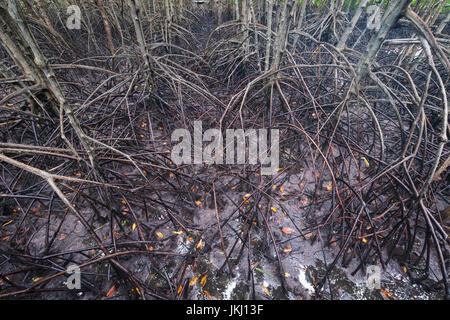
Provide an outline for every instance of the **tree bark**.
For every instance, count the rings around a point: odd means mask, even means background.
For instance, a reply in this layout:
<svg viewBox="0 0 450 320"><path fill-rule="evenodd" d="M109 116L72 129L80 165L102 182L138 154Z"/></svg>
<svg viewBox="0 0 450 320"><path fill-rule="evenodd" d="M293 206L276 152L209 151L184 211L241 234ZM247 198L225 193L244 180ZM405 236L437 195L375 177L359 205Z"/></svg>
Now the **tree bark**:
<svg viewBox="0 0 450 320"><path fill-rule="evenodd" d="M106 12L104 7L103 0L96 0L98 8L101 14L105 31L107 40L108 47L111 55L113 56L115 53L115 48L113 42L112 36L111 29Z"/></svg>

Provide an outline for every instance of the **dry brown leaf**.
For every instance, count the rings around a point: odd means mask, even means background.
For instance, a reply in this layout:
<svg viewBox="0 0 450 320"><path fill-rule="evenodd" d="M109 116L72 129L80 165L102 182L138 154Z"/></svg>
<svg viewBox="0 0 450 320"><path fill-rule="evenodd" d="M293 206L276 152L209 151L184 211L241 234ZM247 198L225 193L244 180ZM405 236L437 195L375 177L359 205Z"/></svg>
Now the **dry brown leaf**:
<svg viewBox="0 0 450 320"><path fill-rule="evenodd" d="M281 231L286 234L291 234L294 230L292 228L288 227L283 227Z"/></svg>
<svg viewBox="0 0 450 320"><path fill-rule="evenodd" d="M115 289L116 289L114 285L109 289L109 290L106 295L106 298L109 298L114 295L115 291Z"/></svg>
<svg viewBox="0 0 450 320"><path fill-rule="evenodd" d="M291 247L287 247L283 249L283 253L288 253L292 251L292 248Z"/></svg>

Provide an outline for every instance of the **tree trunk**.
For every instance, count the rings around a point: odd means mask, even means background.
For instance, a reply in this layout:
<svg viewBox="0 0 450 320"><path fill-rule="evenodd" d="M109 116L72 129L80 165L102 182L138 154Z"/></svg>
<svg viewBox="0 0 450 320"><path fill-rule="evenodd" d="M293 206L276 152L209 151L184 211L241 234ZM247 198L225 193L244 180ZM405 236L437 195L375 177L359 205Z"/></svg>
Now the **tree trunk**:
<svg viewBox="0 0 450 320"><path fill-rule="evenodd" d="M111 29L106 12L103 4L103 0L96 0L98 8L101 14L105 31L108 47L109 50L111 55L114 56L115 52L115 50L112 37Z"/></svg>

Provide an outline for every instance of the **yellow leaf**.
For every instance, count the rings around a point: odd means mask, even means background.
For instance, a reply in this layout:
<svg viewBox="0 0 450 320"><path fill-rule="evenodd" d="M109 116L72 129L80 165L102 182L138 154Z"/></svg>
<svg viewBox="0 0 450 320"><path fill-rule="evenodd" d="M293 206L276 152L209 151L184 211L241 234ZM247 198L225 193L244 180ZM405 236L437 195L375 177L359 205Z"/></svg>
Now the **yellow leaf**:
<svg viewBox="0 0 450 320"><path fill-rule="evenodd" d="M277 211L277 209L273 207L271 207L271 210L276 213Z"/></svg>
<svg viewBox="0 0 450 320"><path fill-rule="evenodd" d="M8 225L14 221L12 220L9 221L3 224L3 227Z"/></svg>
<svg viewBox="0 0 450 320"><path fill-rule="evenodd" d="M183 288L181 284L178 289L177 294L181 294L179 293L181 292Z"/></svg>
<svg viewBox="0 0 450 320"><path fill-rule="evenodd" d="M202 289L205 285L207 280L207 275L204 275L202 278L200 284L201 282L201 284Z"/></svg>
<svg viewBox="0 0 450 320"><path fill-rule="evenodd" d="M165 236L160 232L156 232L156 235L161 239Z"/></svg>
<svg viewBox="0 0 450 320"><path fill-rule="evenodd" d="M251 197L251 194L249 193L245 194L243 197L243 199L246 200L250 197Z"/></svg>
<svg viewBox="0 0 450 320"><path fill-rule="evenodd" d="M275 183L272 187L273 190L275 190L277 186Z"/></svg>
<svg viewBox="0 0 450 320"><path fill-rule="evenodd" d="M362 239L363 243L367 243L367 239L363 237Z"/></svg>
<svg viewBox="0 0 450 320"><path fill-rule="evenodd" d="M139 288L136 287L137 294L138 293L141 297L141 293L139 289Z"/></svg>
<svg viewBox="0 0 450 320"><path fill-rule="evenodd" d="M362 157L363 160L367 167L369 167L369 161L364 157Z"/></svg>
<svg viewBox="0 0 450 320"><path fill-rule="evenodd" d="M33 282L36 282L42 279L42 277L37 277L33 279Z"/></svg>
<svg viewBox="0 0 450 320"><path fill-rule="evenodd" d="M281 193L282 192L284 191L284 187L282 185L280 188Z"/></svg>
<svg viewBox="0 0 450 320"><path fill-rule="evenodd" d="M406 267L403 267L404 272L407 273L407 271Z"/></svg>
<svg viewBox="0 0 450 320"><path fill-rule="evenodd" d="M196 246L197 249L201 249L202 248L202 244L203 240L201 238L200 240Z"/></svg>
<svg viewBox="0 0 450 320"><path fill-rule="evenodd" d="M196 283L200 276L197 277L193 279L189 282L189 286L192 286Z"/></svg>
<svg viewBox="0 0 450 320"><path fill-rule="evenodd" d="M285 272L285 277L288 278L290 277L290 274L287 272Z"/></svg>
<svg viewBox="0 0 450 320"><path fill-rule="evenodd" d="M136 223L133 223L132 227L132 231L134 231L136 227Z"/></svg>
<svg viewBox="0 0 450 320"><path fill-rule="evenodd" d="M202 204L201 201L195 201L195 204L199 206L201 208L202 208Z"/></svg>
<svg viewBox="0 0 450 320"><path fill-rule="evenodd" d="M327 190L330 190L328 191L332 190L332 183L329 183L327 186Z"/></svg>
<svg viewBox="0 0 450 320"><path fill-rule="evenodd" d="M265 293L269 296L271 296L271 295L267 289L263 284L261 287Z"/></svg>
<svg viewBox="0 0 450 320"><path fill-rule="evenodd" d="M173 231L173 234L175 234L179 235L183 233L183 231Z"/></svg>

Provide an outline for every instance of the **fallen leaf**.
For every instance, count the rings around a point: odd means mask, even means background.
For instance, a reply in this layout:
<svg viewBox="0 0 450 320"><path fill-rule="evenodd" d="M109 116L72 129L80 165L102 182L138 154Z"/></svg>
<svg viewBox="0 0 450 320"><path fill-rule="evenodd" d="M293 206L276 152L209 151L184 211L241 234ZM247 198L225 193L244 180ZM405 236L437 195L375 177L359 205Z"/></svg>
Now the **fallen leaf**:
<svg viewBox="0 0 450 320"><path fill-rule="evenodd" d="M288 227L283 227L281 231L286 234L291 234L294 230L292 228Z"/></svg>
<svg viewBox="0 0 450 320"><path fill-rule="evenodd" d="M211 299L211 297L210 293L206 290L203 291L206 296L210 299Z"/></svg>
<svg viewBox="0 0 450 320"><path fill-rule="evenodd" d="M195 284L199 278L201 276L199 276L193 279L189 282L189 286L191 286L195 285Z"/></svg>
<svg viewBox="0 0 450 320"><path fill-rule="evenodd" d="M200 283L202 288L206 285L207 277L207 275L204 275L202 278Z"/></svg>
<svg viewBox="0 0 450 320"><path fill-rule="evenodd" d="M109 290L106 295L106 298L109 298L114 295L115 291L115 289L116 289L114 285L109 289Z"/></svg>
<svg viewBox="0 0 450 320"><path fill-rule="evenodd" d="M3 227L8 225L14 221L12 220L9 221L3 224Z"/></svg>
<svg viewBox="0 0 450 320"><path fill-rule="evenodd" d="M292 251L292 248L291 247L287 247L283 249L283 253L288 253Z"/></svg>
<svg viewBox="0 0 450 320"><path fill-rule="evenodd" d="M337 246L337 245L336 241L334 237L332 237L331 242L335 245L333 246Z"/></svg>
<svg viewBox="0 0 450 320"><path fill-rule="evenodd" d="M367 167L369 167L369 161L364 157L362 157L363 160Z"/></svg>
<svg viewBox="0 0 450 320"><path fill-rule="evenodd" d="M270 293L264 285L261 285L261 287L266 294L267 295L270 297L272 295Z"/></svg>
<svg viewBox="0 0 450 320"><path fill-rule="evenodd" d="M391 299L395 300L395 297L388 291L381 288L380 287L380 291L387 300Z"/></svg>

